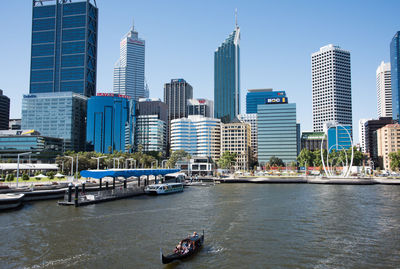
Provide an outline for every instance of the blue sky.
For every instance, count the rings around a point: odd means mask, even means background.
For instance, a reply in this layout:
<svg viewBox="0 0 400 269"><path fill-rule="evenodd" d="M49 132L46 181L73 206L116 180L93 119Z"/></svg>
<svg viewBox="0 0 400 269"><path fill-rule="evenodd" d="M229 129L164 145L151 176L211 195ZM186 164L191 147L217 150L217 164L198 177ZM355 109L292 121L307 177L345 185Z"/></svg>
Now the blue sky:
<svg viewBox="0 0 400 269"><path fill-rule="evenodd" d="M253 88L272 88L286 91L290 102L297 102L297 117L303 130L312 130L311 65L310 55L321 47L331 43L337 45L351 52L353 107L353 121L356 142L358 138L358 120L362 118L377 117L375 71L382 60L389 61L389 44L396 31L400 30L400 22L399 18L400 2L395 0L377 1L362 0L358 1L296 1L292 0L268 1L168 1L96 0L99 10L98 75L97 84L98 92L112 92L113 66L119 55L119 40L129 30L133 19L140 36L146 40L146 76L150 89L150 96L163 98L163 84L173 78L184 78L194 87L194 97L203 97L213 99L213 53L218 46L234 29L234 9L238 8L238 22L241 29L241 92L242 112L244 112L246 90ZM0 87L11 100L11 118L20 117L22 95L29 92L29 77L32 5L32 0L19 0L3 3L0 13Z"/></svg>

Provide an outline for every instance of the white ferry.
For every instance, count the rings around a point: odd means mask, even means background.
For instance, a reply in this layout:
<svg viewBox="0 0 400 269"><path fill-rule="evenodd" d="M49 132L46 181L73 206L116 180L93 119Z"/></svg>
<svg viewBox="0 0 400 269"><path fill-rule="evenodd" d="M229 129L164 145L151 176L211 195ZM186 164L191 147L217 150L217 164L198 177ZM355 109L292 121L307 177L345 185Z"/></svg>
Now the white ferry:
<svg viewBox="0 0 400 269"><path fill-rule="evenodd" d="M184 188L183 183L164 183L162 184L154 184L146 186L145 190L144 190L146 194L155 195L164 194L168 194L178 192L182 192Z"/></svg>

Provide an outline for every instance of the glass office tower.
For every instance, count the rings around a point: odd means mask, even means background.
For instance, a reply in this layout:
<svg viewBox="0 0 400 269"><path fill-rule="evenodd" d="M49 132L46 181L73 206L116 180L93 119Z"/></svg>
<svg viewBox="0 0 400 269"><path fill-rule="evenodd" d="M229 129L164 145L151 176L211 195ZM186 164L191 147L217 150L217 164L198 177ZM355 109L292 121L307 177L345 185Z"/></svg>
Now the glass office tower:
<svg viewBox="0 0 400 269"><path fill-rule="evenodd" d="M87 133L86 140L89 145L93 146L93 151L104 153L112 153L115 151L123 151L127 152L133 149L134 136L135 112L134 101L127 96L108 93L99 93L98 96L91 97L88 101L87 118Z"/></svg>
<svg viewBox="0 0 400 269"><path fill-rule="evenodd" d="M258 160L261 165L265 165L273 156L280 158L286 163L295 162L297 161L298 139L298 128L296 122L296 103L275 103L273 104L266 104L258 105L258 153Z"/></svg>
<svg viewBox="0 0 400 269"><path fill-rule="evenodd" d="M81 94L89 97L96 94L97 41L98 17L98 8L88 0L84 1L69 1L53 0L47 1L33 0L31 62L30 87L30 94L56 92L72 92Z"/></svg>
<svg viewBox="0 0 400 269"><path fill-rule="evenodd" d="M398 31L394 36L391 42L390 47L390 53L391 75L392 97L392 115L393 119L398 121L399 120L400 110L399 100L400 96L400 82L399 84L400 72L399 68L400 62L400 48L399 44L400 40L399 39L400 31Z"/></svg>
<svg viewBox="0 0 400 269"><path fill-rule="evenodd" d="M236 22L235 30L230 35L217 49L214 54L214 114L215 118L219 118L224 123L231 122L240 112L240 77L239 73L240 69L239 53L240 33L240 29Z"/></svg>
<svg viewBox="0 0 400 269"><path fill-rule="evenodd" d="M247 94L246 97L246 113L248 114L257 113L257 106L260 104L281 103L288 103L288 99L286 95L285 91L273 91L273 89L249 89Z"/></svg>
<svg viewBox="0 0 400 269"><path fill-rule="evenodd" d="M64 145L63 150L83 151L85 148L86 113L87 97L70 92L60 92L56 93L47 93L24 95L22 102L22 115L21 128L25 130L32 129L40 132L41 135L51 137L60 138L64 139Z"/></svg>

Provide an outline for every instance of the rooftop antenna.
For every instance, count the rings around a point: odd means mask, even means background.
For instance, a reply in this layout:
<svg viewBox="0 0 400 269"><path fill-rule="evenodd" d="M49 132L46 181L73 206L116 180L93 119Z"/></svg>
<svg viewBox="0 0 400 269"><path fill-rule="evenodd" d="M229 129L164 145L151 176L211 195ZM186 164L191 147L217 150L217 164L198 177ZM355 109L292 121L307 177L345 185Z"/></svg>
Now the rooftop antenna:
<svg viewBox="0 0 400 269"><path fill-rule="evenodd" d="M235 8L235 27L238 28L237 15L237 8Z"/></svg>
<svg viewBox="0 0 400 269"><path fill-rule="evenodd" d="M132 18L132 27L131 28L133 32L134 29L134 18Z"/></svg>

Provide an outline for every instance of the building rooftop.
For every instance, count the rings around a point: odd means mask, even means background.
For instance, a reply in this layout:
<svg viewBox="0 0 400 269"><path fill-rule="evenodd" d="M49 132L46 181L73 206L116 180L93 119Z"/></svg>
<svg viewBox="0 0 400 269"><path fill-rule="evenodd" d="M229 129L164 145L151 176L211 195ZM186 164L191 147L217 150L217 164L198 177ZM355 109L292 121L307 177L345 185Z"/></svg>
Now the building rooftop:
<svg viewBox="0 0 400 269"><path fill-rule="evenodd" d="M274 90L271 88L267 88L263 89L248 89L248 92L271 92Z"/></svg>
<svg viewBox="0 0 400 269"><path fill-rule="evenodd" d="M310 139L308 140L317 139L325 139L325 133L323 132L303 132L301 138L302 139Z"/></svg>

